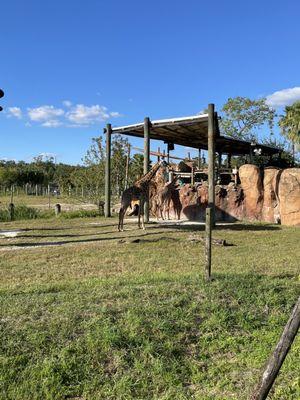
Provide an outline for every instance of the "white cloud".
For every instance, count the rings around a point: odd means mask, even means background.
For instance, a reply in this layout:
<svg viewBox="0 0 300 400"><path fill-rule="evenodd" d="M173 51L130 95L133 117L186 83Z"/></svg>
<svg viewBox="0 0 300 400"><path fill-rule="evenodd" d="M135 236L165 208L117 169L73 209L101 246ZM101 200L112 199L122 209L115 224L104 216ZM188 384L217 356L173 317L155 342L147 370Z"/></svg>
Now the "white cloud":
<svg viewBox="0 0 300 400"><path fill-rule="evenodd" d="M66 118L72 123L76 125L90 125L95 123L104 121L108 119L110 115L107 111L106 107L98 105L87 106L82 104L77 104L66 114Z"/></svg>
<svg viewBox="0 0 300 400"><path fill-rule="evenodd" d="M6 112L8 118L12 118L12 117L20 119L24 117L25 126L29 127L32 126L32 122L37 123L42 127L55 128L60 126L73 127L91 126L98 123L103 122L111 118L116 118L122 116L118 111L109 111L107 107L97 104L89 106L82 104L74 104L69 100L65 100L62 102L64 106L63 108L58 108L52 105L44 105L32 108L27 108L27 112L23 114L22 110L18 107L9 107Z"/></svg>
<svg viewBox="0 0 300 400"><path fill-rule="evenodd" d="M52 121L58 117L64 115L65 111L59 108L55 108L54 106L50 105L44 105L46 106L42 106L35 108L28 108L28 115L31 121L42 122L46 123L44 122Z"/></svg>
<svg viewBox="0 0 300 400"><path fill-rule="evenodd" d="M114 118L123 116L118 112L113 112L115 111L111 112L110 113L109 115Z"/></svg>
<svg viewBox="0 0 300 400"><path fill-rule="evenodd" d="M20 108L18 107L8 107L8 117L14 117L20 119L22 118L22 112Z"/></svg>
<svg viewBox="0 0 300 400"><path fill-rule="evenodd" d="M64 100L62 103L65 107L69 107L68 108L72 106L72 102L68 100Z"/></svg>
<svg viewBox="0 0 300 400"><path fill-rule="evenodd" d="M267 104L272 107L276 108L281 107L292 104L293 103L298 100L300 100L300 87L295 87L293 88L289 88L274 92L273 94L267 96L266 99Z"/></svg>
<svg viewBox="0 0 300 400"><path fill-rule="evenodd" d="M42 124L43 127L54 128L55 128L62 125L62 122L58 120L52 119L53 120L49 120L43 123Z"/></svg>

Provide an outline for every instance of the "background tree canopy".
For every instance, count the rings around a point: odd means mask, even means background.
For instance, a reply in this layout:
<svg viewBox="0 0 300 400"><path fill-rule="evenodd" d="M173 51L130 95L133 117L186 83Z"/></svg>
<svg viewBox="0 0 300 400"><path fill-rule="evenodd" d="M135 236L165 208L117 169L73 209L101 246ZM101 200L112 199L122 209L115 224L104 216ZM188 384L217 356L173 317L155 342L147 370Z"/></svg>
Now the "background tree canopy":
<svg viewBox="0 0 300 400"><path fill-rule="evenodd" d="M251 99L244 97L237 97L233 98L229 98L222 108L223 116L220 125L223 133L228 136L246 140L253 140L257 141L257 134L256 130L267 123L272 133L273 124L274 124L275 111L266 104L266 99L251 100Z"/></svg>

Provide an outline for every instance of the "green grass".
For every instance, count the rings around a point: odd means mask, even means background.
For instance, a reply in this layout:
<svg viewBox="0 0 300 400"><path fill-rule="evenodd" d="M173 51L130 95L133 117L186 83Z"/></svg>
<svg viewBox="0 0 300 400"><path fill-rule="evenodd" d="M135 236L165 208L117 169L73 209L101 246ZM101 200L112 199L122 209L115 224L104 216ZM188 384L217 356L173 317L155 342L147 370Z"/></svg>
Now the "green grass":
<svg viewBox="0 0 300 400"><path fill-rule="evenodd" d="M147 231L141 233L131 223L125 232L116 232L116 220L92 219L53 220L37 220L2 224L2 230L26 228L17 238L0 238L1 348L1 399L200 399L248 399L264 364L277 341L299 294L300 229L257 224L237 224L220 227L214 232L214 237L225 239L234 246L213 248L213 270L214 281L208 284L203 281L204 260L202 244L188 242L187 237L198 228L191 226L180 229L150 225ZM298 400L300 396L300 342L298 336L285 362L270 398ZM141 242L132 242L139 237Z"/></svg>

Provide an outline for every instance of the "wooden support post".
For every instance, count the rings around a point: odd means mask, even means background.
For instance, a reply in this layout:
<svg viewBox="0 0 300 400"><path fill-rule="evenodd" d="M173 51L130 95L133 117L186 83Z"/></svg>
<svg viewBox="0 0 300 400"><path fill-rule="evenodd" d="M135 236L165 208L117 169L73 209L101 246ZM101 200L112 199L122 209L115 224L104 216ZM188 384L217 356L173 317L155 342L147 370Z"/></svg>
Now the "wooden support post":
<svg viewBox="0 0 300 400"><path fill-rule="evenodd" d="M198 169L202 168L201 167L201 149L198 149Z"/></svg>
<svg viewBox="0 0 300 400"><path fill-rule="evenodd" d="M207 206L206 211L206 218L205 231L206 235L205 242L205 277L206 281L210 281L211 279L211 257L212 237L212 208Z"/></svg>
<svg viewBox="0 0 300 400"><path fill-rule="evenodd" d="M168 142L167 144L167 161L168 165L170 161L170 146Z"/></svg>
<svg viewBox="0 0 300 400"><path fill-rule="evenodd" d="M13 203L10 203L8 206L9 216L11 222L12 220L13 222L14 218L15 207Z"/></svg>
<svg viewBox="0 0 300 400"><path fill-rule="evenodd" d="M251 146L249 154L249 163L252 164L253 164L253 149Z"/></svg>
<svg viewBox="0 0 300 400"><path fill-rule="evenodd" d="M218 168L220 169L222 165L222 154L220 151L218 154Z"/></svg>
<svg viewBox="0 0 300 400"><path fill-rule="evenodd" d="M150 120L147 116L144 120L144 174L145 174L149 171L150 163ZM149 222L149 192L148 192L144 207L144 219L146 223Z"/></svg>
<svg viewBox="0 0 300 400"><path fill-rule="evenodd" d="M61 212L61 206L58 202L55 206L55 215L58 216L59 216L59 215Z"/></svg>
<svg viewBox="0 0 300 400"><path fill-rule="evenodd" d="M231 154L228 154L227 157L227 168L231 168Z"/></svg>
<svg viewBox="0 0 300 400"><path fill-rule="evenodd" d="M215 119L214 104L209 104L208 107L208 182L209 186L208 193L208 205L212 210L212 223L214 226L215 216L214 217L215 210L215 179Z"/></svg>
<svg viewBox="0 0 300 400"><path fill-rule="evenodd" d="M111 124L107 124L105 131L106 135L106 150L105 171L105 217L111 217L111 132L112 134Z"/></svg>
<svg viewBox="0 0 300 400"><path fill-rule="evenodd" d="M195 184L195 177L194 170L194 166L192 163L191 172L191 185L194 186Z"/></svg>
<svg viewBox="0 0 300 400"><path fill-rule="evenodd" d="M208 206L206 210L206 232L205 255L205 277L207 281L211 281L211 249L212 229L214 225L214 216L215 194L215 119L214 104L209 104L208 107L208 182L209 186L208 191Z"/></svg>
<svg viewBox="0 0 300 400"><path fill-rule="evenodd" d="M220 152L218 152L218 162L217 171L217 175L216 180L217 178L217 184L220 184L221 182L221 177L220 172L222 165L222 153Z"/></svg>
<svg viewBox="0 0 300 400"><path fill-rule="evenodd" d="M264 372L260 381L254 393L251 398L251 400L262 400L266 399L271 388L278 374L288 352L295 338L300 326L300 296L294 307L291 315L285 327L281 337L275 349L268 362Z"/></svg>
<svg viewBox="0 0 300 400"><path fill-rule="evenodd" d="M157 154L158 152L157 158L157 162L161 161L160 160L160 147L158 147Z"/></svg>

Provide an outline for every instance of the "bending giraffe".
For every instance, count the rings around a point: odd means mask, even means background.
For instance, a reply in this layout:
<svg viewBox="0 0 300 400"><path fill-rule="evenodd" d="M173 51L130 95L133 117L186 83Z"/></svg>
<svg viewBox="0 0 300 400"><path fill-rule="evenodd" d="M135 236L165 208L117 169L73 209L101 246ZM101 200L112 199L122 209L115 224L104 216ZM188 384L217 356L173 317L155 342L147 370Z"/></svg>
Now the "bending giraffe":
<svg viewBox="0 0 300 400"><path fill-rule="evenodd" d="M166 183L162 189L157 193L157 217L159 217L159 213L162 220L166 219L166 213L169 221L170 217L170 207L171 199L173 202L174 210L177 215L178 215L178 219L180 219L180 213L181 209L178 213L178 206L176 200L174 203L175 197L175 192L177 192L177 186L176 181L179 177L180 176L175 176L170 182Z"/></svg>
<svg viewBox="0 0 300 400"><path fill-rule="evenodd" d="M123 227L124 217L128 208L131 207L131 201L139 201L138 221L138 225L139 229L141 228L140 219L141 214L142 216L142 228L145 229L144 220L144 204L148 196L149 190L149 186L150 182L156 174L160 167L164 167L168 164L164 161L160 161L153 166L150 171L137 181L130 187L124 190L121 200L121 207L119 213L119 219L118 230L123 232Z"/></svg>

